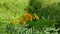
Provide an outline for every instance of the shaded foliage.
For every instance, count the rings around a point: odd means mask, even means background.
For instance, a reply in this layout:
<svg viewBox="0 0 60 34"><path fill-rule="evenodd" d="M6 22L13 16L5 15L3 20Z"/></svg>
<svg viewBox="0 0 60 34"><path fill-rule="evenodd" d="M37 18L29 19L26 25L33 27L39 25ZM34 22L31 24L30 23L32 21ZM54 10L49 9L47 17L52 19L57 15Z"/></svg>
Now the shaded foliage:
<svg viewBox="0 0 60 34"><path fill-rule="evenodd" d="M47 20L54 20L56 23L60 23L60 10L59 9L60 9L60 3L54 3L52 5L46 5L46 7L43 7L42 4L39 0L36 1L36 0L30 0L30 3L28 8L28 12L33 14L33 13L37 13L41 19L44 19L42 17L44 17L45 19L47 19ZM58 26L55 26L58 27ZM58 24L57 25L58 25Z"/></svg>

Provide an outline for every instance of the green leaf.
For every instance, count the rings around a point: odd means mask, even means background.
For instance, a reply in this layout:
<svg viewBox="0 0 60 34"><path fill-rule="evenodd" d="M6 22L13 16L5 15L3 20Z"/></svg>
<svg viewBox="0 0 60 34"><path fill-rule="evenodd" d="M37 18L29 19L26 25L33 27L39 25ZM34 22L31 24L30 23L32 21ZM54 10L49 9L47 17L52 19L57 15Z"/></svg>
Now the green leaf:
<svg viewBox="0 0 60 34"><path fill-rule="evenodd" d="M49 27L53 27L53 24L55 24L55 22L51 20L46 20L40 19L42 20L39 20L35 22L33 21L28 23L29 25L30 26L36 28L40 28L44 27L44 25L48 26Z"/></svg>
<svg viewBox="0 0 60 34"><path fill-rule="evenodd" d="M34 21L30 21L32 22L28 22L28 24L31 28L32 27L36 24L35 23Z"/></svg>
<svg viewBox="0 0 60 34"><path fill-rule="evenodd" d="M44 26L45 24L45 20L41 19L42 20L37 21L34 26L35 28L39 28Z"/></svg>
<svg viewBox="0 0 60 34"><path fill-rule="evenodd" d="M55 23L56 22L52 20L48 20L47 19L46 24L48 27L52 27Z"/></svg>

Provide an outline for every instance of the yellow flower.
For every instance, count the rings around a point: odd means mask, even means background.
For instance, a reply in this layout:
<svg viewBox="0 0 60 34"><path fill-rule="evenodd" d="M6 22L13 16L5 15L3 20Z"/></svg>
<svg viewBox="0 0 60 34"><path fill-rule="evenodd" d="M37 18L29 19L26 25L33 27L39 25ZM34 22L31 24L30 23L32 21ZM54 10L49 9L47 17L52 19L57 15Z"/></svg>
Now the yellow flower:
<svg viewBox="0 0 60 34"><path fill-rule="evenodd" d="M19 24L18 23L16 20L14 23L15 26Z"/></svg>
<svg viewBox="0 0 60 34"><path fill-rule="evenodd" d="M23 21L23 17L20 17L19 22L22 23L23 23L24 19Z"/></svg>
<svg viewBox="0 0 60 34"><path fill-rule="evenodd" d="M27 25L26 21L23 21L23 26L26 26Z"/></svg>
<svg viewBox="0 0 60 34"><path fill-rule="evenodd" d="M35 13L34 16L34 20L39 20L39 18Z"/></svg>
<svg viewBox="0 0 60 34"><path fill-rule="evenodd" d="M25 13L24 16L27 21L32 21L32 15L28 13Z"/></svg>
<svg viewBox="0 0 60 34"><path fill-rule="evenodd" d="M24 26L26 26L27 22L26 24L26 21L24 21L23 17L20 17L19 22L20 20L20 23Z"/></svg>
<svg viewBox="0 0 60 34"><path fill-rule="evenodd" d="M11 19L11 22L15 25L16 25L18 24L19 23L12 18Z"/></svg>

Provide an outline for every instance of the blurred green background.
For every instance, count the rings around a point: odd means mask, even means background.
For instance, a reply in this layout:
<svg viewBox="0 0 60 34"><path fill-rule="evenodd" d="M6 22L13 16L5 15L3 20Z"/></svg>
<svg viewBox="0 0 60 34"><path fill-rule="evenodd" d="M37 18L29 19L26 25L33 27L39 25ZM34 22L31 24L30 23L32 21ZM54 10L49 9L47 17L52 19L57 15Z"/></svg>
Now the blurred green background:
<svg viewBox="0 0 60 34"><path fill-rule="evenodd" d="M40 19L44 19L44 20L54 20L56 23L59 24L58 27L56 26L57 28L60 28L60 0L0 0L0 34L11 34L6 32L6 25L10 23L10 18L14 18L17 21L21 15L22 16L25 12L28 12L32 14L34 13L37 13L40 18ZM26 30L23 26L19 26L22 27L22 30L21 31L23 31ZM29 29L27 29L27 31L29 31ZM39 31L36 31L36 32L39 32ZM16 34L18 34L17 32ZM28 32L27 34L29 34ZM56 32L56 33L59 34ZM52 28L51 28L52 29ZM53 28L54 29L54 28ZM49 29L48 29L49 30ZM32 31L31 32L32 32ZM31 33L30 33L31 34ZM36 33L35 33L36 34ZM41 34L42 34L42 33ZM55 33L54 34L55 34Z"/></svg>

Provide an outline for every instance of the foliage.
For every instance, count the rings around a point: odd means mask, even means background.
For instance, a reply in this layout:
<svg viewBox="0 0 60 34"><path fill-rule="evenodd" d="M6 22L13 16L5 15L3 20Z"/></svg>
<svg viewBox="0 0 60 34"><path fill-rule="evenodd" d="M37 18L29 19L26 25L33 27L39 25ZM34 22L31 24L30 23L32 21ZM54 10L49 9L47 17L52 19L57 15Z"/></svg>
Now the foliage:
<svg viewBox="0 0 60 34"><path fill-rule="evenodd" d="M60 0L0 0L1 1L0 4L0 34L51 34L51 33L55 34L57 34L55 33L60 34Z"/></svg>

